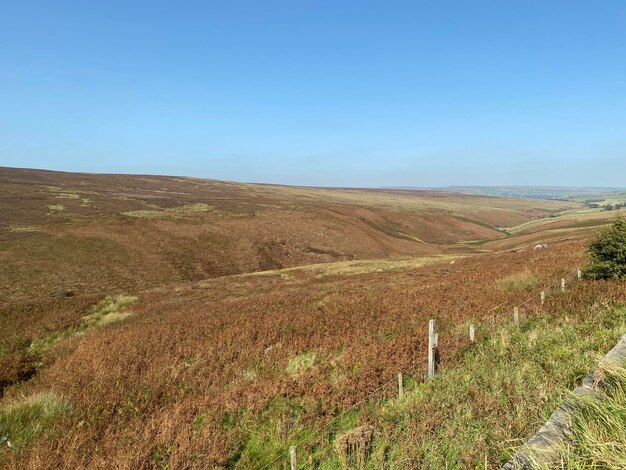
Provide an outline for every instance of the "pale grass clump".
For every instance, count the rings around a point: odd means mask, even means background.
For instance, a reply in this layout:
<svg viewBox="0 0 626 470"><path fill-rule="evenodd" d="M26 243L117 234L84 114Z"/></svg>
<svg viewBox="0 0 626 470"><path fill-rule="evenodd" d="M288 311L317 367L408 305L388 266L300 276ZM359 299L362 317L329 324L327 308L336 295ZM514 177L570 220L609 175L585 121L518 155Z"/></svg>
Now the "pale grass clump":
<svg viewBox="0 0 626 470"><path fill-rule="evenodd" d="M139 210L122 212L123 215L138 218L176 218L201 212L207 212L214 207L204 203L193 203L191 204L187 204L183 206L172 208L148 210Z"/></svg>
<svg viewBox="0 0 626 470"><path fill-rule="evenodd" d="M134 211L130 211L122 212L122 215L139 218L153 218L166 217L167 212L159 210L136 210Z"/></svg>
<svg viewBox="0 0 626 470"><path fill-rule="evenodd" d="M575 397L573 401L572 426L573 436L572 445L565 451L563 459L565 468L626 468L626 368L614 362L600 364L597 376L599 380L597 396L590 395Z"/></svg>
<svg viewBox="0 0 626 470"><path fill-rule="evenodd" d="M52 422L57 417L70 411L71 407L66 399L53 391L46 391L27 396L22 396L13 399L0 408L0 434L7 437L14 448L18 449L32 440L41 435Z"/></svg>
<svg viewBox="0 0 626 470"><path fill-rule="evenodd" d="M538 284L538 279L536 275L529 270L524 270L524 271L507 276L496 281L499 289L505 292L528 290L534 287Z"/></svg>
<svg viewBox="0 0 626 470"><path fill-rule="evenodd" d="M291 280L290 274L299 272L304 273L315 274L317 278L323 278L329 276L354 276L371 273L379 272L399 272L418 268L424 266L446 262L461 258L461 256L455 255L435 255L431 256L423 256L407 258L362 260L342 261L312 264L310 265L244 274L243 276L278 275L285 280Z"/></svg>
<svg viewBox="0 0 626 470"><path fill-rule="evenodd" d="M125 319L132 313L123 310L125 309L138 301L138 297L129 295L119 295L115 297L107 297L96 306L91 314L83 317L83 321L82 326L86 328L101 326Z"/></svg>
<svg viewBox="0 0 626 470"><path fill-rule="evenodd" d="M56 193L55 198L60 199L76 199L74 200L80 199L80 195L78 193L70 192L64 192L60 193Z"/></svg>
<svg viewBox="0 0 626 470"><path fill-rule="evenodd" d="M54 212L60 212L65 210L65 206L61 204L49 204L45 206L47 207L49 211Z"/></svg>
<svg viewBox="0 0 626 470"><path fill-rule="evenodd" d="M11 226L9 227L9 231L15 233L21 233L34 232L38 229L34 226L24 225L19 225L15 226Z"/></svg>
<svg viewBox="0 0 626 470"><path fill-rule="evenodd" d="M307 353L303 353L289 360L286 371L290 376L295 376L299 375L308 370L314 367L316 360L316 354L311 352Z"/></svg>

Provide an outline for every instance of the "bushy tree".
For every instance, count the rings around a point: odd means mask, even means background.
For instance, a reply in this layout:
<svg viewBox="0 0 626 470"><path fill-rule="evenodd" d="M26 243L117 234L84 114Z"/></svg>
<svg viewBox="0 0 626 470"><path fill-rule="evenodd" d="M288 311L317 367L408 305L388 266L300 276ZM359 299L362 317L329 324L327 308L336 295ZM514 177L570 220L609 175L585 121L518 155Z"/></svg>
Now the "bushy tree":
<svg viewBox="0 0 626 470"><path fill-rule="evenodd" d="M615 220L611 226L601 230L591 242L588 249L591 260L585 271L586 277L593 279L621 279L626 278L626 218L619 216Z"/></svg>

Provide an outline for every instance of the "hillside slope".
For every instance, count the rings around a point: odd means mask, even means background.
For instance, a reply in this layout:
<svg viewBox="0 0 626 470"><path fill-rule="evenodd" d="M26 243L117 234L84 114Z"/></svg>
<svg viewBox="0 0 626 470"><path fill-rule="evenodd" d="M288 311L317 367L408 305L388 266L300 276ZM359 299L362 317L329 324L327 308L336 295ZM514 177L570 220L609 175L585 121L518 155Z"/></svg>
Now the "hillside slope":
<svg viewBox="0 0 626 470"><path fill-rule="evenodd" d="M3 403L22 409L25 395L31 400L53 400L59 409L47 431L29 444L25 437L21 454L4 453L19 468L39 468L42 461L50 468L79 467L101 468L113 464L120 467L256 468L284 452L288 444L325 424L403 370L424 367L427 319L437 318L443 369L453 368L464 360L468 321L488 327L510 319L512 306L520 304L529 294L552 284L585 261L581 242L558 243L545 250L474 255L455 261L379 272L299 269L232 276L167 286L102 300L101 296L65 298L30 304L15 304L0 317L2 331L6 331L4 359L38 360L36 379L6 388ZM575 295L549 296L547 307L558 317L583 310L591 320L595 309L614 299L624 301L624 288L610 283L590 283ZM506 439L521 439L532 430L539 416L502 432ZM330 428L331 437L343 429L370 422L366 411ZM316 440L302 449L325 460L333 446ZM480 448L489 451L489 461L498 461L502 450L489 441ZM497 412L516 414L519 403L501 404ZM541 310L522 309L523 318L541 317ZM530 281L519 288L506 283L521 276ZM407 387L421 380L419 373L407 377ZM539 408L555 397L545 395L535 404ZM471 452L462 458L483 457Z"/></svg>
<svg viewBox="0 0 626 470"><path fill-rule="evenodd" d="M375 450L383 460L394 457L420 463L428 454L414 438L425 429L437 436L439 428L413 419L369 394L384 384L394 383L397 372L413 370L405 386L419 400L428 319L437 318L443 366L454 380L467 374L467 325L471 321L491 332L484 350L502 349L518 357L508 338L519 335L506 327L512 308L585 263L585 238L591 225L579 231L577 206L561 202L485 197L436 192L305 188L243 184L174 177L75 174L0 168L0 427L15 447L0 446L0 467L30 468L257 468L284 454L290 444L335 420L327 431L300 447L319 468L338 468L331 440L357 425L379 425ZM514 425L500 415L519 412L519 402L488 407L494 411L481 422L503 424L486 440L476 442L476 434L466 434L456 456L443 456L458 465L501 462L506 453L496 439L524 439L539 418L534 415ZM596 312L611 303L626 301L623 283L582 283L566 295L548 297L551 322L571 324L578 312L584 312L585 332L592 328ZM545 310L525 308L520 312L534 329L522 338L534 341L548 319ZM477 394L470 384L468 403L480 410L483 399L495 404L499 396ZM622 325L618 322L610 334L588 341L599 351ZM554 402L554 396L539 396L533 403L533 413ZM540 370L546 366L538 356L523 366ZM532 250L538 240L551 240L548 249ZM557 364L564 349L558 344L551 352ZM451 409L459 402L439 390ZM510 383L499 379L491 384L495 390ZM394 396L393 389L382 389L384 400ZM75 295L63 295L59 288L72 289ZM391 444L407 440L417 447ZM512 235L495 228L509 226Z"/></svg>
<svg viewBox="0 0 626 470"><path fill-rule="evenodd" d="M458 242L497 239L506 236L495 227L519 225L535 218L578 206L561 202L498 198L423 191L399 191L305 188L233 183L187 178L152 176L98 175L0 168L0 302L5 299L46 297L61 287L83 294L143 289L173 282L198 280L228 275L333 261L441 254L450 251L471 251L472 247Z"/></svg>

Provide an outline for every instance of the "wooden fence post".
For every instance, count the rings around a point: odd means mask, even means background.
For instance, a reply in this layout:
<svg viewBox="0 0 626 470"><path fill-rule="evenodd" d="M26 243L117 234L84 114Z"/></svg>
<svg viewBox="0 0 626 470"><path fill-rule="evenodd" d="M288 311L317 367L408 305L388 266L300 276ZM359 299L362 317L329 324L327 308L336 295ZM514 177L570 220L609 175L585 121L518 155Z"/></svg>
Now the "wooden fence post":
<svg viewBox="0 0 626 470"><path fill-rule="evenodd" d="M402 398L403 396L403 375L400 371L400 373L398 373L398 394L399 398Z"/></svg>
<svg viewBox="0 0 626 470"><path fill-rule="evenodd" d="M296 446L292 446L294 445L290 446L290 454L291 466L291 470L297 470L297 463Z"/></svg>
<svg viewBox="0 0 626 470"><path fill-rule="evenodd" d="M513 315L515 324L519 324L519 307L515 306L514 309Z"/></svg>
<svg viewBox="0 0 626 470"><path fill-rule="evenodd" d="M436 351L438 340L438 336L435 330L435 320L431 319L429 322L428 333L428 363L427 378L434 378L436 371Z"/></svg>
<svg viewBox="0 0 626 470"><path fill-rule="evenodd" d="M469 332L470 342L475 342L475 328L474 324L470 324L469 327Z"/></svg>
<svg viewBox="0 0 626 470"><path fill-rule="evenodd" d="M562 278L561 281L561 292L565 292L565 289L566 283L564 278Z"/></svg>
<svg viewBox="0 0 626 470"><path fill-rule="evenodd" d="M540 298L542 306L545 303L546 295L545 291L541 291Z"/></svg>

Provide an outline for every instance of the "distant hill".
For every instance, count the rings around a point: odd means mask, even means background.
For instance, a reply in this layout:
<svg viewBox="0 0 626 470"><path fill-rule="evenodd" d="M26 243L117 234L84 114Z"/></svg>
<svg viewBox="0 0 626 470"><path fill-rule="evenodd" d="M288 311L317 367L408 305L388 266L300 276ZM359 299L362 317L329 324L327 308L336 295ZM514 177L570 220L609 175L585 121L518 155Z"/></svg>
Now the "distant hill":
<svg viewBox="0 0 626 470"><path fill-rule="evenodd" d="M406 190L415 189L426 190L426 189L449 192L456 192L466 194L522 198L556 200L583 200L586 198L592 198L605 197L617 195L624 195L626 198L626 188L610 187L577 187L555 186L446 186L448 187L428 188L424 188L398 187L389 189L402 189Z"/></svg>
<svg viewBox="0 0 626 470"><path fill-rule="evenodd" d="M500 186L496 187L480 186L451 186L440 189L448 191L460 192L466 194L491 195L495 196L514 197L544 199L559 200L566 200L583 197L590 197L618 193L626 191L624 188L604 187L586 187L532 186Z"/></svg>
<svg viewBox="0 0 626 470"><path fill-rule="evenodd" d="M207 279L221 276L334 261L441 254L476 249L465 242L495 240L508 236L496 228L515 226L568 209L580 207L577 203L489 197L437 191L311 188L237 183L181 177L71 173L8 168L0 168L0 241L2 260L0 267L0 301L17 295L46 296L55 289L63 287L83 292L103 292L118 289L142 289L170 282Z"/></svg>

